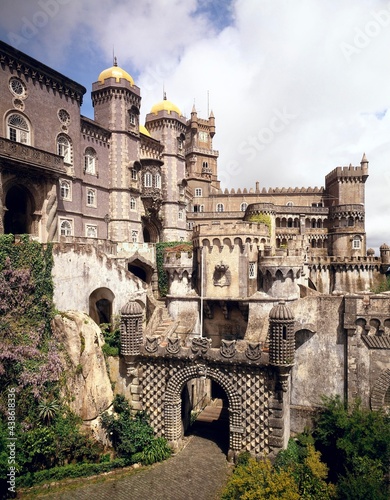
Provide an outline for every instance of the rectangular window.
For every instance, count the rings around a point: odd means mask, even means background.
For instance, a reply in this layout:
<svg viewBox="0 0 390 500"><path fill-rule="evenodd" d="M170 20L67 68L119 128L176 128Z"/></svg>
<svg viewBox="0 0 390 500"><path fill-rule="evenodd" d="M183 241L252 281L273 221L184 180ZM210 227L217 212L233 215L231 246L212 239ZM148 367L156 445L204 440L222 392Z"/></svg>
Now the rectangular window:
<svg viewBox="0 0 390 500"><path fill-rule="evenodd" d="M152 187L152 174L150 173L146 173L144 176L144 186L147 187Z"/></svg>
<svg viewBox="0 0 390 500"><path fill-rule="evenodd" d="M93 238L97 238L97 226L93 225L86 224L86 237Z"/></svg>
<svg viewBox="0 0 390 500"><path fill-rule="evenodd" d="M256 277L256 262L249 262L249 279L255 279Z"/></svg>
<svg viewBox="0 0 390 500"><path fill-rule="evenodd" d="M195 188L195 197L201 197L202 195L202 188Z"/></svg>
<svg viewBox="0 0 390 500"><path fill-rule="evenodd" d="M133 180L137 180L137 171L136 169L132 169L131 172L131 179Z"/></svg>
<svg viewBox="0 0 390 500"><path fill-rule="evenodd" d="M137 243L138 239L138 231L134 230L132 230L132 241L133 243Z"/></svg>

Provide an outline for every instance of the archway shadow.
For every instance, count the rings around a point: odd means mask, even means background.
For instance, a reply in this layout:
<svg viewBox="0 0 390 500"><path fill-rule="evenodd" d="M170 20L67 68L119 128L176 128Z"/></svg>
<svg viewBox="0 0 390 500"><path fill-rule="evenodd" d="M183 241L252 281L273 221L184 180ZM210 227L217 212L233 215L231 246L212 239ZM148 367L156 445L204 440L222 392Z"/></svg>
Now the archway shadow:
<svg viewBox="0 0 390 500"><path fill-rule="evenodd" d="M186 433L187 436L191 435L195 435L211 441L217 444L217 445L226 456L229 450L229 412L228 407L207 406L198 416L194 423L189 427Z"/></svg>

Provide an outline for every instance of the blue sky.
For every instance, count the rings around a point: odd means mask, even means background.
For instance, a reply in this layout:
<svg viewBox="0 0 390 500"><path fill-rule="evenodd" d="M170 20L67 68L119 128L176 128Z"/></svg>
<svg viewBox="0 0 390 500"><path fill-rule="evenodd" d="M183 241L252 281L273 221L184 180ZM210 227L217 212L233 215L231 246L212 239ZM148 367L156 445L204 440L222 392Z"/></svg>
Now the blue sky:
<svg viewBox="0 0 390 500"><path fill-rule="evenodd" d="M153 104L161 99L164 87L168 96L188 117L194 101L200 116L206 117L209 103L216 117L217 134L214 139L214 148L220 150L219 169L223 188L254 187L257 180L261 187L322 186L327 173L337 166L358 165L365 151L370 163L370 176L366 184L366 226L369 245L377 249L382 242L390 243L390 168L390 115L388 111L390 104L390 2L385 0L301 0L294 2L287 0L107 0L101 3L94 0L2 0L0 8L0 38L87 87L82 112L85 116L94 117L90 101L91 86L103 69L112 65L113 49L120 65L130 73L141 90L142 100L141 118L145 116Z"/></svg>

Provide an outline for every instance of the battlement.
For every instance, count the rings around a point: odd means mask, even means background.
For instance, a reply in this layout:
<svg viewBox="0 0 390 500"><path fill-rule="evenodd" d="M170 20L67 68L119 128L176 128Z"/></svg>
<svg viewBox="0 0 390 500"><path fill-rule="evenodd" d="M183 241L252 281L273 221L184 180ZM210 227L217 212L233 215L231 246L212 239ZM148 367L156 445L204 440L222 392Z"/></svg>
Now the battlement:
<svg viewBox="0 0 390 500"><path fill-rule="evenodd" d="M328 174L326 175L325 180L327 185L338 180L358 180L361 182L365 182L368 176L368 167L365 162L364 166L351 166L353 165L342 167L337 167Z"/></svg>
<svg viewBox="0 0 390 500"><path fill-rule="evenodd" d="M205 237L209 238L218 236L223 237L231 235L231 236L240 237L245 240L248 236L269 236L269 229L267 225L263 223L251 222L244 221L228 222L214 221L203 224L199 224L194 227L193 235L194 239Z"/></svg>

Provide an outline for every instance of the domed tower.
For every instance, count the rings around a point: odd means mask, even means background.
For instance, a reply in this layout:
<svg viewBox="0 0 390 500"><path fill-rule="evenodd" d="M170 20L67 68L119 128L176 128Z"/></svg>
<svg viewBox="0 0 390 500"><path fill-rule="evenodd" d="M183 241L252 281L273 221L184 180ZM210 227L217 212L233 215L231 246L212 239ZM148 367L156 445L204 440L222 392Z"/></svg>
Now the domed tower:
<svg viewBox="0 0 390 500"><path fill-rule="evenodd" d="M120 330L121 354L131 356L140 355L140 347L143 341L143 330L142 326L143 316L143 312L141 307L136 301L130 301L121 309L121 323Z"/></svg>
<svg viewBox="0 0 390 500"><path fill-rule="evenodd" d="M145 125L153 138L159 140L164 146L162 157L163 164L161 168L163 197L162 204L160 211L163 225L162 236L163 241L178 241L187 239L185 208L186 204L185 193L185 146L186 120L177 106L166 98L165 93L163 100L154 105L146 116Z"/></svg>
<svg viewBox="0 0 390 500"><path fill-rule="evenodd" d="M118 66L115 58L113 66L101 72L96 82L92 86L92 101L94 108L94 119L101 125L111 132L110 157L110 198L108 236L112 241L141 241L137 236L142 230L140 218L138 212L131 209L131 203L137 203L129 189L131 173L129 167L138 157L139 131L139 115L141 102L140 91L130 74Z"/></svg>

